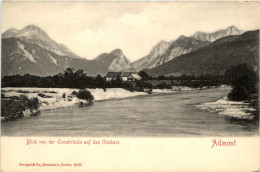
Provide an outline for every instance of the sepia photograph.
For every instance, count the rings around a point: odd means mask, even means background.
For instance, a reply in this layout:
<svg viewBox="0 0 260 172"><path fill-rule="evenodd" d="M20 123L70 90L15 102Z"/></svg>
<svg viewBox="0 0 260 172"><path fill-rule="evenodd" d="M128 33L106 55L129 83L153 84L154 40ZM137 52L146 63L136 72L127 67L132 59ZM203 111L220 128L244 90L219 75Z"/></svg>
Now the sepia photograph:
<svg viewBox="0 0 260 172"><path fill-rule="evenodd" d="M82 144L97 144L113 146L123 144L122 140L130 138L134 142L147 138L157 140L169 138L173 141L181 139L209 139L208 148L238 149L239 143L237 137L259 140L259 44L260 12L259 2L245 2L241 1L223 2L210 1L184 2L171 1L161 2L144 1L136 2L113 2L83 1L79 2L61 1L54 2L48 1L2 1L1 44L1 134L2 144L1 149L7 151L1 154L2 164L6 166L5 171L26 171L30 168L16 169L22 166L33 166L30 161L6 165L13 155L8 148L11 140L24 138L24 146L30 147L40 142L33 137L47 138L57 138L55 144L81 144L81 138L104 138L82 142ZM122 171L119 169L107 168L108 171ZM248 155L257 161L258 155ZM60 166L60 161L58 166L46 163L46 167ZM147 169L136 169L132 171L151 171ZM165 170L159 167L151 170ZM251 149L257 153L260 149ZM170 171L176 171L171 168L166 168ZM74 171L72 167L68 171Z"/></svg>

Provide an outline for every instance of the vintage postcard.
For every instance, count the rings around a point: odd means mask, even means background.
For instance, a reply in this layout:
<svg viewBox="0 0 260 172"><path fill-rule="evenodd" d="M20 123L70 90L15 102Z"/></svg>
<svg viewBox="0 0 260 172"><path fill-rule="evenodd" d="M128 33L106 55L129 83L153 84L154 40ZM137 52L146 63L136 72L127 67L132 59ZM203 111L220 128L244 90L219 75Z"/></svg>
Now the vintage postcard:
<svg viewBox="0 0 260 172"><path fill-rule="evenodd" d="M83 1L79 2L65 1L2 1L1 44L1 172L54 171L179 171L259 171L259 50L260 2L248 1L236 1L228 2L206 1L186 2L168 1L164 2L152 1L131 2L127 1Z"/></svg>

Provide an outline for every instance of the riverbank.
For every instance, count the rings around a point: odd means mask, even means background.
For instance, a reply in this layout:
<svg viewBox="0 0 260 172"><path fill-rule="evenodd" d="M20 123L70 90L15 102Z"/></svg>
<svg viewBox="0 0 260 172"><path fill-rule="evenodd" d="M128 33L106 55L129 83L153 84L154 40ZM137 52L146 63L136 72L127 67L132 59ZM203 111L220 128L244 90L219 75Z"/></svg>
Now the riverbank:
<svg viewBox="0 0 260 172"><path fill-rule="evenodd" d="M215 112L221 115L232 117L236 119L247 120L253 120L254 118L254 116L252 115L256 110L248 105L250 104L248 103L236 101L229 101L226 96L214 102L203 103L198 105L195 105L195 107L201 110L212 112Z"/></svg>
<svg viewBox="0 0 260 172"><path fill-rule="evenodd" d="M39 110L48 110L65 107L74 106L82 102L83 103L87 103L87 101L85 100L79 99L75 96L71 96L73 92L78 92L79 90L80 89L58 88L14 88L8 87L6 88L2 88L2 92L3 96L8 98L8 97L24 95L28 97L29 98L37 97L39 99L40 105ZM102 89L88 89L94 97L94 101L98 101L110 99L133 97L143 95L147 95L147 93L143 92L132 92L119 88L110 88L105 91Z"/></svg>
<svg viewBox="0 0 260 172"><path fill-rule="evenodd" d="M18 96L23 95L27 96L29 98L37 97L39 99L40 105L39 110L46 110L59 108L64 107L73 106L81 102L86 104L85 100L78 99L76 96L72 96L74 91L78 93L79 89L61 88L34 88L8 87L4 87L6 88L2 88L2 93L6 98L14 96ZM107 88L105 92L103 89L88 89L94 97L94 101L101 101L111 99L119 99L140 96L147 95L147 93L145 92L133 92L120 88ZM193 91L198 90L197 88L193 88L180 86L178 87L176 86L171 89L153 89L152 93L154 94L167 93L172 93L182 91ZM203 89L207 89L206 86L205 88L201 88Z"/></svg>
<svg viewBox="0 0 260 172"><path fill-rule="evenodd" d="M76 106L69 108L61 108L50 111L42 111L40 115L36 117L25 117L21 119L9 122L2 122L2 135L9 136L29 136L82 137L121 137L183 137L224 136L247 136L254 135L257 131L257 127L248 123L239 123L231 121L222 115L206 111L195 109L194 105L200 104L206 102L213 102L227 95L230 90L228 87L222 88L216 88L193 91L183 91L171 93L162 93L138 96L129 98L115 99L111 99L103 101L97 101L91 106L84 108L77 108Z"/></svg>
<svg viewBox="0 0 260 172"><path fill-rule="evenodd" d="M39 109L37 110L43 111L75 106L81 104L85 104L90 103L85 100L80 99L75 96L72 92L78 92L80 89L58 88L35 88L7 87L2 89L2 94L5 98L9 98L14 96L19 97L20 95L24 95L30 99L36 97L39 101ZM140 96L145 96L148 94L145 92L131 92L121 88L109 88L104 91L103 89L86 89L90 91L94 98L94 102L97 101L101 101L115 99L119 99L135 97ZM193 91L200 90L196 88L184 87L180 86L178 87L176 86L171 89L153 89L152 94L163 94L174 93L184 91ZM28 110L23 112L24 116L31 116ZM209 89L205 87L200 89ZM2 116L1 118L3 121L4 119ZM226 86L221 86L224 87Z"/></svg>

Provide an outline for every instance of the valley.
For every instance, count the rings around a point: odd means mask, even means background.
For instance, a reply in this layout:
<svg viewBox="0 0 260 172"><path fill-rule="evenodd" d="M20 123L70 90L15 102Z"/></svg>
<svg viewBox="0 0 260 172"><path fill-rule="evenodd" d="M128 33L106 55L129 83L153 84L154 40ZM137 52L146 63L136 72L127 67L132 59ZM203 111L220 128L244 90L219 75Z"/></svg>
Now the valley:
<svg viewBox="0 0 260 172"><path fill-rule="evenodd" d="M233 85L227 80L228 71L239 73L244 70L247 74L251 73L252 79L247 81L255 85L257 83L254 77L259 61L259 30L251 31L242 31L233 26L210 33L200 31L189 37L182 35L172 41L161 41L154 46L148 55L134 62L130 62L121 49L117 48L110 52L103 53L91 60L79 56L68 49L65 45L57 43L49 37L47 33L37 26L29 25L20 30L12 28L2 34L2 102L5 106L3 120L8 121L23 117L38 116L40 110L46 115L46 110L52 112L53 110L66 107L70 109L76 106L82 107L92 105L93 102L108 101L127 98L126 101L132 98L138 103L143 96L154 99L163 98L160 102L152 101L153 105L157 107L163 111L165 96L168 101L167 94L178 97L182 102L182 96L196 96L203 95L209 92L217 96L199 102L191 99L193 108L204 111L208 115L215 113L233 122L241 120L251 127L251 123L258 120L256 114L258 113L255 102L257 95L254 89L250 89L245 86L247 90L242 92L244 97L236 102L228 100L236 87L230 88L222 84ZM181 135L191 131L171 131ZM129 106L124 106L127 110L133 106L129 102ZM178 104L174 107L178 109L183 105ZM140 134L150 135L145 130ZM234 98L241 96L235 92ZM136 112L140 115L146 112ZM9 102L12 107L6 106ZM214 91L220 91L219 95ZM167 107L171 106L167 101ZM200 119L205 122L204 117ZM185 112L187 116L191 114Z"/></svg>

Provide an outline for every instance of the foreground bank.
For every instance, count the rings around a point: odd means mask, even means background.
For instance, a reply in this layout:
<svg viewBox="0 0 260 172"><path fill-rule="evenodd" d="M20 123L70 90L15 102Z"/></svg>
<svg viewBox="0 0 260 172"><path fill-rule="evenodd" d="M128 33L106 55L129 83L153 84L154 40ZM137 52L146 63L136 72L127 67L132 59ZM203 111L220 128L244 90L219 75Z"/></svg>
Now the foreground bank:
<svg viewBox="0 0 260 172"><path fill-rule="evenodd" d="M195 105L195 107L201 110L218 113L220 115L228 116L232 117L236 119L245 120L254 120L254 115L253 115L256 111L256 109L252 108L249 103L241 101L229 101L226 96L216 101L212 102L203 103L198 105Z"/></svg>
<svg viewBox="0 0 260 172"><path fill-rule="evenodd" d="M59 88L14 88L9 87L5 88L2 88L2 97L6 98L17 97L23 95L29 98L29 99L34 98L38 98L40 106L39 105L39 110L48 110L66 107L73 106L74 106L81 103L89 103L85 100L80 99L76 96L74 96L75 92L79 92L79 89ZM104 91L103 89L88 89L88 90L93 96L95 101L105 100L109 99L124 98L138 96L142 95L146 95L146 93L144 92L131 92L123 89L117 88L112 88Z"/></svg>

